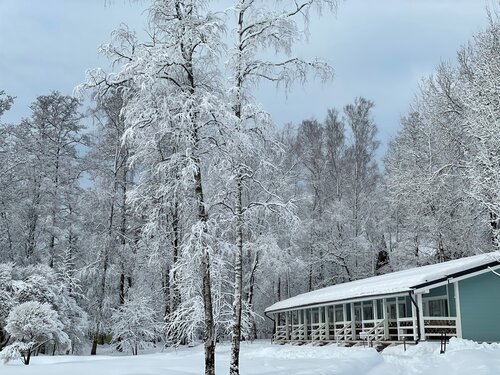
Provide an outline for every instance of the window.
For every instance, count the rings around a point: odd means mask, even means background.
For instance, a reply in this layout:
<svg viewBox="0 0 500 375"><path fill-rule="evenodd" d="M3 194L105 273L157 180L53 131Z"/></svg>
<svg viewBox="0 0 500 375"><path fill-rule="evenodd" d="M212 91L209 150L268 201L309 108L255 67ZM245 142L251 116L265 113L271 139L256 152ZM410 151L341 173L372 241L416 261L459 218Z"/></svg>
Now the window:
<svg viewBox="0 0 500 375"><path fill-rule="evenodd" d="M397 319L399 313L399 318L405 318L410 316L412 314L407 314L407 312L406 305L404 301L399 300L397 304L395 303L397 302L388 302L387 305L387 315L388 319L393 319L393 320Z"/></svg>
<svg viewBox="0 0 500 375"><path fill-rule="evenodd" d="M361 321L361 303L355 303L354 306L354 320L357 321Z"/></svg>
<svg viewBox="0 0 500 375"><path fill-rule="evenodd" d="M319 309L315 308L310 310L311 314L311 323L318 323L319 321Z"/></svg>
<svg viewBox="0 0 500 375"><path fill-rule="evenodd" d="M327 307L328 311L328 315L329 321L330 323L334 321L334 308L333 306L329 306Z"/></svg>
<svg viewBox="0 0 500 375"><path fill-rule="evenodd" d="M399 308L399 317L401 318L405 318L407 317L406 310L406 305L403 301L403 303L399 302L398 306Z"/></svg>
<svg viewBox="0 0 500 375"><path fill-rule="evenodd" d="M340 322L344 321L343 312L343 307L342 305L338 305L336 306L335 307L335 320L336 322Z"/></svg>
<svg viewBox="0 0 500 375"><path fill-rule="evenodd" d="M424 316L435 317L448 317L448 306L446 298L437 298L435 299L424 300L423 303Z"/></svg>
<svg viewBox="0 0 500 375"><path fill-rule="evenodd" d="M397 318L396 305L395 303L389 303L387 306L388 318L391 319L395 319Z"/></svg>
<svg viewBox="0 0 500 375"><path fill-rule="evenodd" d="M363 302L363 320L372 320L374 319L373 312L373 305L371 301L369 302Z"/></svg>

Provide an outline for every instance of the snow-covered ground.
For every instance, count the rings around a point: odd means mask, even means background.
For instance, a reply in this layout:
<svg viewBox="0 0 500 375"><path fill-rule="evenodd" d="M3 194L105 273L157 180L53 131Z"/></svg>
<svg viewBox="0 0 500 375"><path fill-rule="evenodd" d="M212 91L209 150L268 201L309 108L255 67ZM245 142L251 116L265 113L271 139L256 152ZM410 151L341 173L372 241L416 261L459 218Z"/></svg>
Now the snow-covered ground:
<svg viewBox="0 0 500 375"><path fill-rule="evenodd" d="M500 344L477 344L469 341L452 339L445 355L439 355L439 343L422 343L417 346L410 346L405 353L402 346L388 348L381 354L370 348L344 348L332 346L319 347L307 346L278 346L261 341L243 344L241 356L241 374L304 375L308 374L363 375L402 375L421 374L444 375L477 375L500 375ZM176 350L167 350L161 353L139 355L135 357L129 356L113 356L81 357L73 356L33 357L31 365L25 366L19 363L0 364L0 375L28 374L45 375L157 375L178 375L203 374L203 348L201 345L193 348L183 348ZM223 344L217 348L217 374L227 374L229 365L229 345Z"/></svg>

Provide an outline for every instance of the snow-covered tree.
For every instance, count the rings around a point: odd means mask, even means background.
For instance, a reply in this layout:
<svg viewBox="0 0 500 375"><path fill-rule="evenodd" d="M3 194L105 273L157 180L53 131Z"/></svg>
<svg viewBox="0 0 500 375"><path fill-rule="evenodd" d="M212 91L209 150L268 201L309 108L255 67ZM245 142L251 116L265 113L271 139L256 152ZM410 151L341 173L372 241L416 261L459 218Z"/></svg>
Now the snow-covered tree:
<svg viewBox="0 0 500 375"><path fill-rule="evenodd" d="M459 70L465 86L461 94L465 109L465 129L468 136L474 140L470 150L470 159L467 163L472 195L486 211L491 229L493 241L496 246L500 246L500 196L499 192L500 170L500 99L498 93L500 82L499 70L500 66L500 14L490 13L489 26L485 31L478 33L470 43L459 52Z"/></svg>
<svg viewBox="0 0 500 375"><path fill-rule="evenodd" d="M234 261L234 287L232 345L232 355L230 369L230 374L239 374L239 352L241 337L241 327L243 300L243 259L245 214L254 207L284 206L281 199L276 193L269 194L259 203L244 202L245 189L262 186L255 173L256 169L268 164L263 160L253 167L248 161L256 152L261 158L265 155L259 146L262 142L258 135L264 135L268 116L251 102L251 88L261 80L265 80L287 87L297 80L304 81L310 71L326 80L332 72L329 66L317 60L311 62L295 57L290 57L291 46L300 39L297 17L304 16L304 22L312 6L324 6L335 7L336 1L326 0L296 2L292 5L257 1L236 0L233 10L237 21L234 46L229 59L229 66L233 80L229 93L235 119L233 128L235 144L228 151L227 161L231 164L231 175L229 179L234 185L229 193L232 198L226 205L235 219L234 238L236 249ZM283 54L285 58L275 61L261 59L261 52L269 48L277 54Z"/></svg>
<svg viewBox="0 0 500 375"><path fill-rule="evenodd" d="M133 355L137 355L140 350L153 347L160 334L160 328L158 316L158 312L151 308L152 301L144 297L135 297L127 300L113 312L111 319L111 327L112 343L114 347L121 350L126 347L131 350Z"/></svg>
<svg viewBox="0 0 500 375"><path fill-rule="evenodd" d="M485 249L489 247L485 240L488 215L481 213L481 209L471 194L471 188L467 163L475 143L474 137L466 132L465 119L468 109L464 102L464 85L455 68L443 62L434 75L422 81L421 88L413 103L411 112L402 119L402 127L399 133L391 142L385 159L387 188L386 194L390 204L394 230L392 238L399 262L409 264L433 262L433 257L438 262L476 253L478 247Z"/></svg>
<svg viewBox="0 0 500 375"><path fill-rule="evenodd" d="M0 333L2 345L6 345L12 337L5 327L7 318L14 308L24 303L35 302L42 304L47 304L58 314L58 319L62 324L62 329L69 338L72 348L82 344L87 329L86 320L86 314L77 302L81 295L78 293L79 285L78 281L74 279L71 283L62 274L45 265L41 265L22 267L15 267L11 264L0 264L0 298L2 302L0 309ZM57 349L56 342L49 342L39 348L46 351L50 348Z"/></svg>
<svg viewBox="0 0 500 375"><path fill-rule="evenodd" d="M168 181L174 186L164 186L165 190L189 189L190 193L188 199L195 207L193 228L202 229L186 231L197 238L187 242L195 245L188 250L199 256L202 279L202 293L204 310L205 374L214 374L215 338L212 297L211 260L212 255L208 243L210 221L205 192L205 173L209 168L210 150L217 142L213 137L219 134L218 128L221 123L218 114L224 113L225 104L217 94L221 91L217 73L217 66L213 63L221 44L220 34L223 27L219 18L205 9L205 1L187 0L159 0L153 2L150 8L150 35L154 38L152 43L138 43L133 33L123 29L115 33L117 43L103 47L103 51L117 63L123 64L118 74L106 77L96 70L90 75L88 85L108 84L115 85L127 83L129 89L124 92L132 94L123 111L127 125L126 141L144 153L136 153L133 161L138 162L158 143L166 139L173 139L181 145L155 170L178 176L177 180Z"/></svg>
<svg viewBox="0 0 500 375"><path fill-rule="evenodd" d="M29 365L32 353L45 344L51 342L57 346L60 352L68 349L70 342L68 335L63 330L63 325L60 321L57 312L53 310L50 304L33 301L25 302L13 308L7 318L6 330L11 336L14 341L13 346L4 348L6 354L5 359L12 359L12 350L21 351L24 365Z"/></svg>
<svg viewBox="0 0 500 375"><path fill-rule="evenodd" d="M6 179L1 179L2 189L0 204L1 219L8 225L4 226L7 247L11 255L11 260L31 264L43 261L53 267L62 253L68 239L67 232L72 218L69 213L79 190L78 181L80 172L77 146L84 143L83 127L80 121L82 117L78 110L80 104L76 99L53 92L48 95L38 97L30 107L32 112L30 117L22 120L20 124L15 125L11 124L3 127L3 142L8 149L7 168L1 174L5 174Z"/></svg>
<svg viewBox="0 0 500 375"><path fill-rule="evenodd" d="M17 168L20 164L20 159L18 154L15 149L11 130L9 126L0 122L0 224L0 262L14 261L15 257L14 248L15 250L14 224L12 219L15 203L19 196L17 187L18 173ZM15 98L8 95L2 90L0 90L0 119L5 112L9 110Z"/></svg>

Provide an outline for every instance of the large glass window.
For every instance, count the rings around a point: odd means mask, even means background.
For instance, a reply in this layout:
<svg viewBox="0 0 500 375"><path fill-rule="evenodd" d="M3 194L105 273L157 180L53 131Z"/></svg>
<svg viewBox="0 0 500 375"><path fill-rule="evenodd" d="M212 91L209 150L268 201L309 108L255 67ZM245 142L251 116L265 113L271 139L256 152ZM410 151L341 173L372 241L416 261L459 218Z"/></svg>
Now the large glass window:
<svg viewBox="0 0 500 375"><path fill-rule="evenodd" d="M383 319L383 302L382 300L378 300L376 301L377 307L377 315L376 319Z"/></svg>
<svg viewBox="0 0 500 375"><path fill-rule="evenodd" d="M446 298L438 298L440 299L435 299L424 301L423 302L424 316L437 317L448 317L448 306Z"/></svg>
<svg viewBox="0 0 500 375"><path fill-rule="evenodd" d="M327 309L329 310L327 310L329 321L331 324L334 320L334 307L332 306L328 306Z"/></svg>
<svg viewBox="0 0 500 375"><path fill-rule="evenodd" d="M372 320L374 319L373 312L373 305L371 301L366 301L368 302L363 302L362 306L363 310L363 320Z"/></svg>
<svg viewBox="0 0 500 375"><path fill-rule="evenodd" d="M398 304L399 314L399 318L405 318L407 317L406 304L403 302L399 302Z"/></svg>
<svg viewBox="0 0 500 375"><path fill-rule="evenodd" d="M310 310L311 312L311 323L318 323L319 321L319 309L317 308L315 308Z"/></svg>
<svg viewBox="0 0 500 375"><path fill-rule="evenodd" d="M335 306L335 320L336 322L340 322L344 321L343 307L342 305L339 305Z"/></svg>
<svg viewBox="0 0 500 375"><path fill-rule="evenodd" d="M359 302L354 304L354 320L357 321L361 321L361 303L360 304Z"/></svg>
<svg viewBox="0 0 500 375"><path fill-rule="evenodd" d="M394 303L388 303L387 306L387 314L389 319L396 319L397 317L396 304Z"/></svg>

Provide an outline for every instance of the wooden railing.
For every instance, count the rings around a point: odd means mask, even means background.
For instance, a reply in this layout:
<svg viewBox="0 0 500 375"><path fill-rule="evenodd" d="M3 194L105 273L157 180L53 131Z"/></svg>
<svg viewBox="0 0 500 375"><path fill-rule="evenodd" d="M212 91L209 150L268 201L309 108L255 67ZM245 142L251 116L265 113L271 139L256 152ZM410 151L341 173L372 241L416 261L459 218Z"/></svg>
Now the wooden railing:
<svg viewBox="0 0 500 375"><path fill-rule="evenodd" d="M377 319L379 320L367 321L363 321L363 331L366 335L369 342L375 342L384 340L385 334L385 319Z"/></svg>
<svg viewBox="0 0 500 375"><path fill-rule="evenodd" d="M352 321L346 321L342 322L336 322L334 332L335 330L335 339L337 343L342 342L351 341L352 339Z"/></svg>
<svg viewBox="0 0 500 375"><path fill-rule="evenodd" d="M397 330L398 338L399 340L403 340L405 338L409 340L416 338L416 336L417 328L415 319L412 317L409 317L405 318L399 318L397 321Z"/></svg>
<svg viewBox="0 0 500 375"><path fill-rule="evenodd" d="M453 317L424 317L424 326L425 334L426 338L439 338L443 332L449 337L457 337L457 318Z"/></svg>
<svg viewBox="0 0 500 375"><path fill-rule="evenodd" d="M318 341L325 341L330 338L326 338L326 323L319 323L313 325L313 329L311 333L311 339L313 342Z"/></svg>
<svg viewBox="0 0 500 375"><path fill-rule="evenodd" d="M294 325L290 326L292 327L290 334L290 340L293 342L301 342L305 341L305 332L304 325L302 324L296 324L298 325Z"/></svg>
<svg viewBox="0 0 500 375"><path fill-rule="evenodd" d="M286 326L277 326L276 331L273 337L273 342L276 343L284 343L287 341L286 332Z"/></svg>
<svg viewBox="0 0 500 375"><path fill-rule="evenodd" d="M316 343L321 343L335 341L339 343L347 342L356 340L360 338L360 333L371 342L387 340L410 340L418 336L416 320L412 317L407 318L391 319L378 319L359 321L338 321L331 323L316 323L308 324L307 328L304 324L297 324L289 325L287 330L286 325L281 325L276 327L276 331L273 337L273 342L278 343L294 342L301 343L309 342ZM424 317L424 330L426 339L438 339L443 333L448 337L457 337L457 318L453 317Z"/></svg>

